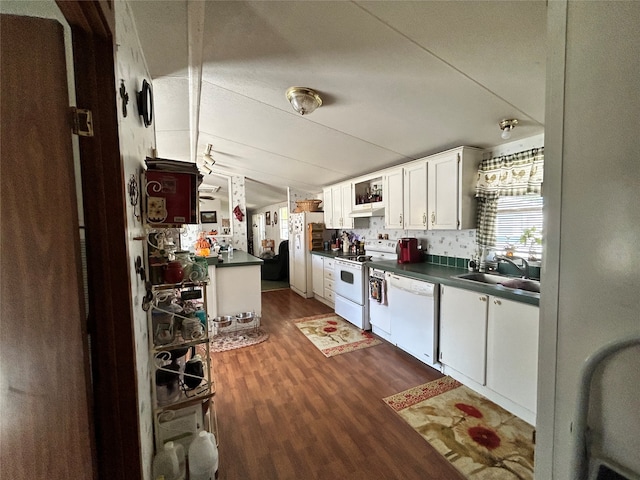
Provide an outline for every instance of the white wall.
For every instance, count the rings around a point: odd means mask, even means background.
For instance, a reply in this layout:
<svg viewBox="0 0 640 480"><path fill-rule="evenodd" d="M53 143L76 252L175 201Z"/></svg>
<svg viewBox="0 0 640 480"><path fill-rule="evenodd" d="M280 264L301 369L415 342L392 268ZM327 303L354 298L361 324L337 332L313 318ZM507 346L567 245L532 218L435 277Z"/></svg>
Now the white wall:
<svg viewBox="0 0 640 480"><path fill-rule="evenodd" d="M138 179L146 156L151 156L151 150L155 145L155 133L153 123L149 128L145 128L138 113L136 102L136 92L140 90L143 79L151 81L138 38L137 32L129 4L118 0L115 4L116 30L115 40L118 46L116 50L116 90L120 89L120 79L124 79L129 98L126 118L124 117L121 102L117 101L120 149L126 181L133 175ZM128 248L133 305L133 327L135 343L141 447L142 469L145 480L153 477L151 468L154 449L150 367L149 362L147 316L140 305L145 293L145 287L135 270L134 265L137 255L144 259L143 244L133 238L144 235L140 215L141 193L138 204L134 209L127 200L127 220Z"/></svg>
<svg viewBox="0 0 640 480"><path fill-rule="evenodd" d="M571 427L575 417L579 374L586 358L608 342L633 334L640 335L640 248L640 160L640 96L638 90L640 75L640 2L557 2L548 2L548 31L547 92L545 130L545 181L546 237L542 284L539 372L544 372L539 378L536 465L536 478L540 480L572 478L572 448L577 439ZM636 394L627 393L621 403L627 406L619 414L622 418L612 438L636 453L630 459L640 471L637 454L640 449L638 437L640 403L638 370L629 363L617 362L617 369L624 383L633 385Z"/></svg>
<svg viewBox="0 0 640 480"><path fill-rule="evenodd" d="M266 239L273 239L275 243L275 252L277 255L277 249L279 244L283 239L280 238L280 230L282 223L280 217L279 209L288 206L288 202L279 202L281 203L274 204L251 211L252 216L261 214L266 216L267 211L270 215L270 224L265 225L265 235ZM260 239L255 238L253 239L254 245L254 255L258 256L261 252L261 246ZM278 211L278 218L277 225L274 221L274 213Z"/></svg>

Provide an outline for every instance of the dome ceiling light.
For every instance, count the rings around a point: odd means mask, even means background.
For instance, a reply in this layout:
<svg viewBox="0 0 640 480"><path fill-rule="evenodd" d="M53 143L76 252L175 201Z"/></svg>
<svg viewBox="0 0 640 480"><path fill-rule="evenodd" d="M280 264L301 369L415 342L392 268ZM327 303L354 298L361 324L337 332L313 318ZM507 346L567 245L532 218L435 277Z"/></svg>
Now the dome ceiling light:
<svg viewBox="0 0 640 480"><path fill-rule="evenodd" d="M291 104L294 110L302 115L306 115L311 113L318 107L322 105L322 100L318 93L310 88L302 87L289 87L286 92L286 97Z"/></svg>
<svg viewBox="0 0 640 480"><path fill-rule="evenodd" d="M519 123L517 119L506 119L499 122L499 126L502 131L501 136L502 139L509 139L511 136L511 132L515 127Z"/></svg>

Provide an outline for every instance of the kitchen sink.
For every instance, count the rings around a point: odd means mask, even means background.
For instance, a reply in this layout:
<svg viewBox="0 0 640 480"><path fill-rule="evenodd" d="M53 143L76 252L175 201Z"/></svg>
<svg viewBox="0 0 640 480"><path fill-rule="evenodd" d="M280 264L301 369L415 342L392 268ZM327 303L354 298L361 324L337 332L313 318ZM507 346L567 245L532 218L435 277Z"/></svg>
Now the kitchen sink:
<svg viewBox="0 0 640 480"><path fill-rule="evenodd" d="M498 285L512 289L518 289L540 294L540 282L536 280L520 278L510 277L502 275L475 272L475 273L464 274L456 276L456 278L467 281L492 285Z"/></svg>

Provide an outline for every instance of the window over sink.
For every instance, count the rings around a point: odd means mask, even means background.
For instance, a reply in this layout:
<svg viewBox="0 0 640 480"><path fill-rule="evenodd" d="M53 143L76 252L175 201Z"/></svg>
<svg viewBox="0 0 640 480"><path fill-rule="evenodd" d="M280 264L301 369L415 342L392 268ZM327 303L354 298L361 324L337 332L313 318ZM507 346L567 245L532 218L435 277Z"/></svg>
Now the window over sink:
<svg viewBox="0 0 640 480"><path fill-rule="evenodd" d="M521 195L519 196L505 196L498 199L496 219L496 242L495 247L498 252L503 252L510 246L515 247L514 255L529 259L531 254L539 261L542 255L542 244L537 242L536 239L541 239L543 231L543 198L539 195ZM525 239L525 243L520 242Z"/></svg>

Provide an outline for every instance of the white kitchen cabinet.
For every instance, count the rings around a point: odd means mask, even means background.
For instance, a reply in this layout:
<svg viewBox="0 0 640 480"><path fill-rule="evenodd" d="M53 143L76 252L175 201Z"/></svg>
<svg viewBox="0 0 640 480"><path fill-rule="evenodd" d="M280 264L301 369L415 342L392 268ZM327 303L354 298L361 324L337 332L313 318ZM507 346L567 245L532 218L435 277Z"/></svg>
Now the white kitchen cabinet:
<svg viewBox="0 0 640 480"><path fill-rule="evenodd" d="M462 147L429 157L427 163L427 194L428 216L428 230L450 230L476 228L476 211L475 190L478 169L481 159L481 150L467 147Z"/></svg>
<svg viewBox="0 0 640 480"><path fill-rule="evenodd" d="M496 297L490 296L488 313L487 350L487 387L527 409L535 414L536 410L539 309L537 306L525 304Z"/></svg>
<svg viewBox="0 0 640 480"><path fill-rule="evenodd" d="M332 188L328 187L323 189L323 205L325 224L326 228L337 228L335 225L333 215L333 201Z"/></svg>
<svg viewBox="0 0 640 480"><path fill-rule="evenodd" d="M349 229L353 228L354 223L350 215L352 208L352 185L350 181L345 183L334 185L324 189L325 203L325 224L328 229ZM326 215L330 210L330 215Z"/></svg>
<svg viewBox="0 0 640 480"><path fill-rule="evenodd" d="M385 221L385 228L392 229L404 229L403 216L404 215L403 208L404 202L403 193L404 189L403 187L404 177L403 168L399 168L385 174L383 178L384 189Z"/></svg>
<svg viewBox="0 0 640 480"><path fill-rule="evenodd" d="M488 296L469 290L441 285L440 298L440 346L439 359L441 363L461 373L481 385L485 385L486 377L485 367L486 361L487 312Z"/></svg>
<svg viewBox="0 0 640 480"><path fill-rule="evenodd" d="M403 190L404 203L403 228L409 230L427 230L427 161L420 161L404 167L404 175Z"/></svg>
<svg viewBox="0 0 640 480"><path fill-rule="evenodd" d="M330 306L334 306L334 284L333 280L334 272L334 259L329 257L324 257L320 255L311 255L312 259L312 281L314 297L320 301Z"/></svg>
<svg viewBox="0 0 640 480"><path fill-rule="evenodd" d="M345 228L349 229L354 228L354 219L349 215L352 211L353 205L353 192L352 183L348 182L341 185L341 191L342 217L341 228Z"/></svg>
<svg viewBox="0 0 640 480"><path fill-rule="evenodd" d="M324 294L323 296L326 301L324 302L333 307L335 301L334 298L334 258L324 257L323 261L324 267Z"/></svg>
<svg viewBox="0 0 640 480"><path fill-rule="evenodd" d="M312 259L312 288L314 295L319 296L324 296L324 268L323 257L316 255L311 255Z"/></svg>

